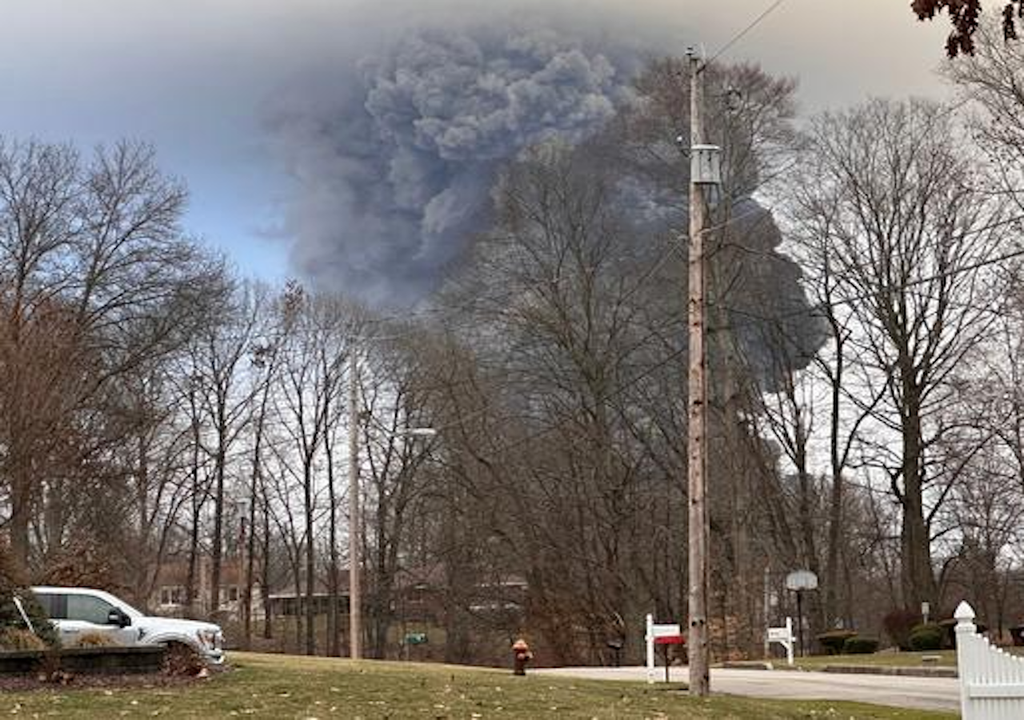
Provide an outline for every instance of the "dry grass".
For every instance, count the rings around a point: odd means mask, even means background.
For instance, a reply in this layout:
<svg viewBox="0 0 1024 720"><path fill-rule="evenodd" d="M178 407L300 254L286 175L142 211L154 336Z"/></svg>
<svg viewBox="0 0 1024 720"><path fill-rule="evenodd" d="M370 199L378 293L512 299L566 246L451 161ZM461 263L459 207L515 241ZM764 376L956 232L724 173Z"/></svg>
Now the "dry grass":
<svg viewBox="0 0 1024 720"><path fill-rule="evenodd" d="M109 633L95 632L89 632L81 634L76 644L79 647L112 647L117 644Z"/></svg>
<svg viewBox="0 0 1024 720"><path fill-rule="evenodd" d="M335 718L373 720L414 718L483 720L489 718L636 720L651 718L702 718L740 720L787 720L801 718L935 720L952 715L847 703L770 701L730 697L695 700L686 696L681 687L555 678L534 674L516 679L509 672L430 664L361 661L238 653L231 656L234 669L183 688L144 688L6 693L4 700L12 715L76 717L206 717Z"/></svg>
<svg viewBox="0 0 1024 720"><path fill-rule="evenodd" d="M34 633L28 629L14 628L5 628L0 630L0 650L16 651L42 650L46 649L45 643Z"/></svg>

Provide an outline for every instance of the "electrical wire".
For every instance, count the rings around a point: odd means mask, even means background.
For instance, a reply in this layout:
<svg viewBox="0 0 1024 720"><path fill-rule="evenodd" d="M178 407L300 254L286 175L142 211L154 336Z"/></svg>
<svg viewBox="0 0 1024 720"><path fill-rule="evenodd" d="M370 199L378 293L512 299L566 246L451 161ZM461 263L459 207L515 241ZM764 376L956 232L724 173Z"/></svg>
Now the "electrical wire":
<svg viewBox="0 0 1024 720"><path fill-rule="evenodd" d="M705 67L715 61L736 44L744 37L761 23L785 2L785 0L775 0L774 3L761 13L750 23L740 31L733 36L728 42L712 55L712 57L703 63L702 67Z"/></svg>

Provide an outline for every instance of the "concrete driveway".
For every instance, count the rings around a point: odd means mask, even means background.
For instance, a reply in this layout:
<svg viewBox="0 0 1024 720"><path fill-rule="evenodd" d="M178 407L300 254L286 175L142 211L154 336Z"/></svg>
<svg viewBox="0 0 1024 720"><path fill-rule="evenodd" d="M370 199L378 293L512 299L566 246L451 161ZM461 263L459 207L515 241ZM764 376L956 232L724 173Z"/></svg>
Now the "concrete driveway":
<svg viewBox="0 0 1024 720"><path fill-rule="evenodd" d="M959 687L957 679L874 675L850 675L833 673L777 670L715 669L711 671L712 692L764 698L820 700L855 701L900 707L957 712L959 708ZM641 667L605 668L576 667L535 669L528 672L596 679L638 681L646 681L646 669ZM686 682L688 670L684 667L672 667L670 673L671 682ZM657 668L659 682L664 682L664 668Z"/></svg>

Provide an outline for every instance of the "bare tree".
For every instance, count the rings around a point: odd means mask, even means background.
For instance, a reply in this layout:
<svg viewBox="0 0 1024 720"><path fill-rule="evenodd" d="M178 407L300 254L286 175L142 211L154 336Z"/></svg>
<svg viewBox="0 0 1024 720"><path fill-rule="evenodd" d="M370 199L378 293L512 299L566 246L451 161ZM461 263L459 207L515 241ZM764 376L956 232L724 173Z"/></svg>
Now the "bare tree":
<svg viewBox="0 0 1024 720"><path fill-rule="evenodd" d="M470 443L465 458L453 455L466 484L460 491L479 498L490 486L504 498L516 526L500 520L494 528L530 582L546 632L557 638L565 617L575 616L585 630L558 649L565 656L602 657L615 618L640 618L642 597L659 592L643 585L655 576L648 567L667 547L650 547L650 535L642 530L657 497L667 504L682 502L675 481L680 455L660 464L648 457L633 432L656 434L651 409L642 407L638 396L622 389L621 382L650 370L633 384L663 380L678 368L679 319L671 313L661 314L649 261L650 246L638 245L614 213L614 190L599 146L580 152L555 145L543 147L508 172L501 184L498 227L478 247L478 261L451 302L470 292L476 297L467 318L482 366L495 369L496 404L485 420L455 437ZM665 398L678 420L680 398ZM511 453L500 448L509 441L517 448ZM448 543L462 545L453 535Z"/></svg>
<svg viewBox="0 0 1024 720"><path fill-rule="evenodd" d="M983 179L973 162L948 141L955 132L946 108L922 101L897 102L875 101L849 111L819 117L810 133L797 202L803 229L826 243L835 273L833 303L845 304L857 324L848 341L858 344L858 365L866 371L869 386L884 386L886 398L871 415L882 432L892 432L900 439L900 451L885 466L891 477L891 491L902 507L901 562L903 602L912 607L925 600L937 600L928 523L936 508L926 508L927 489L934 484L926 468L933 435L928 425L949 397L949 377L968 351L985 336L994 319L990 303L993 287L986 263L999 253L1003 210L983 193ZM868 407L874 402L870 392L860 402ZM946 495L941 492L930 500L938 503Z"/></svg>
<svg viewBox="0 0 1024 720"><path fill-rule="evenodd" d="M47 317L60 319L66 332L48 334L54 342L51 352L61 352L62 379L40 389L35 412L8 399L8 414L0 423L6 436L3 476L11 491L10 535L13 558L24 567L29 559L29 528L40 501L41 462L51 462L56 447L68 448L76 418L102 408L105 393L117 377L181 346L191 330L204 321L205 309L221 292L222 268L206 259L183 235L179 224L185 198L183 186L158 172L150 147L126 142L98 150L88 162L68 146L0 141L0 267L7 279L2 294L8 360L29 363L25 351L31 328ZM71 468L80 463L82 453L95 456L103 446L117 441L115 432L81 439L78 458L65 458ZM8 366L9 387L28 387L17 379L28 370L13 364Z"/></svg>
<svg viewBox="0 0 1024 720"><path fill-rule="evenodd" d="M286 463L285 470L295 474L302 491L304 566L306 609L305 650L308 655L315 652L315 614L314 599L317 572L315 520L317 512L318 478L317 468L332 417L332 410L342 389L347 346L346 339L351 333L345 303L328 296L297 293L284 311L289 314L285 321L278 391L276 395L277 413L283 423L285 438L299 467Z"/></svg>
<svg viewBox="0 0 1024 720"><path fill-rule="evenodd" d="M280 355L280 325L273 306L266 299L269 294L264 287L259 291L263 299L256 308L257 334L250 349L252 410L249 425L251 440L251 460L250 477L247 495L246 542L245 584L242 596L243 635L245 648L251 647L253 592L256 577L257 533L257 512L262 503L264 543L263 553L268 554L269 529L266 518L268 510L263 502L266 496L264 475L265 449L269 433L268 423L271 407L271 393L275 383ZM262 603L265 613L269 613L270 595L268 564L270 558L264 557L261 581Z"/></svg>
<svg viewBox="0 0 1024 720"><path fill-rule="evenodd" d="M821 583L823 625L830 625L842 617L840 598L843 582L840 563L847 541L844 511L847 506L846 484L862 442L861 430L885 395L885 383L872 383L849 366L856 355L854 340L857 325L855 312L842 298L842 270L832 246L833 226L840 216L839 199L829 194L816 195L814 189L801 183L783 183L779 204L789 212L783 225L788 239L785 247L799 263L804 275L804 285L815 307L813 314L825 343L814 353L806 370L780 386L783 391L774 408L767 408L767 418L776 436L780 433L791 440L781 442L795 465L807 462L807 449L798 454L799 441L808 444L813 439L805 417L816 409L827 425L827 535L825 539L824 575ZM767 347L779 347L783 358L801 352L785 325L764 322L762 328L768 335ZM810 387L827 389L823 398L809 391ZM787 378L783 366L774 375ZM772 300L762 295L762 303L772 304ZM777 315L790 312L780 307Z"/></svg>
<svg viewBox="0 0 1024 720"><path fill-rule="evenodd" d="M1024 173L1021 168L1024 160L1024 88L1020 81L1024 68L1024 47L1019 42L1004 43L994 18L986 17L981 23L976 34L977 46L974 55L947 62L941 69L942 74L961 89L960 103L973 112L970 118L970 125L975 141L994 171L996 182L993 191L1013 201L1019 211L1024 209Z"/></svg>
<svg viewBox="0 0 1024 720"><path fill-rule="evenodd" d="M164 363L139 376L121 378L123 424L127 440L123 471L126 476L126 487L134 505L128 539L135 551L124 569L129 582L131 598L140 605L146 606L156 587L161 567L173 550L183 511L189 502L193 488L190 478L192 435L187 403L187 391L178 386L172 373L176 369L172 363Z"/></svg>
<svg viewBox="0 0 1024 720"><path fill-rule="evenodd" d="M422 471L437 442L412 432L432 425L431 408L438 406L430 389L429 366L423 359L424 349L432 345L429 336L408 326L388 325L382 331L385 339L375 343L367 356L361 394L363 408L361 429L369 489L366 511L368 577L369 583L369 646L374 657L383 658L387 656L389 634L400 602L398 582L406 564L405 557L412 540L410 528L416 523L415 515L425 511L423 501L428 475Z"/></svg>
<svg viewBox="0 0 1024 720"><path fill-rule="evenodd" d="M232 451L248 427L254 413L264 408L255 404L263 385L250 379L253 374L253 353L261 340L259 336L268 300L266 292L257 286L243 283L224 299L218 320L196 336L192 344L192 373L199 390L200 404L206 416L210 442L203 445L212 465L213 478L211 492L213 519L211 542L210 613L216 613L220 607L221 581L225 539L225 508L229 467L232 463Z"/></svg>

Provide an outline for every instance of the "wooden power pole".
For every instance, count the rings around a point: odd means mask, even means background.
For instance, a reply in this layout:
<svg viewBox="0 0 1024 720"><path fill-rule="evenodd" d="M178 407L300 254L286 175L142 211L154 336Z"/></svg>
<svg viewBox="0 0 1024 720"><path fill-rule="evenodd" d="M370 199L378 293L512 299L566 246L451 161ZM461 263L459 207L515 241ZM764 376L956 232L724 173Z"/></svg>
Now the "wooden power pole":
<svg viewBox="0 0 1024 720"><path fill-rule="evenodd" d="M353 347L350 354L348 410L349 418L349 445L348 452L350 517L349 522L349 636L350 658L354 660L362 658L361 554L362 540L358 452L359 448L359 410L358 357Z"/></svg>
<svg viewBox="0 0 1024 720"><path fill-rule="evenodd" d="M687 639L689 675L689 693L694 696L707 696L710 690L707 611L709 554L708 541L709 534L706 484L707 452L707 395L705 333L705 241L708 228L708 200L705 193L719 182L719 148L705 144L703 79L705 66L694 51L690 49L690 114L691 128L690 159L688 286L688 512L689 631Z"/></svg>

